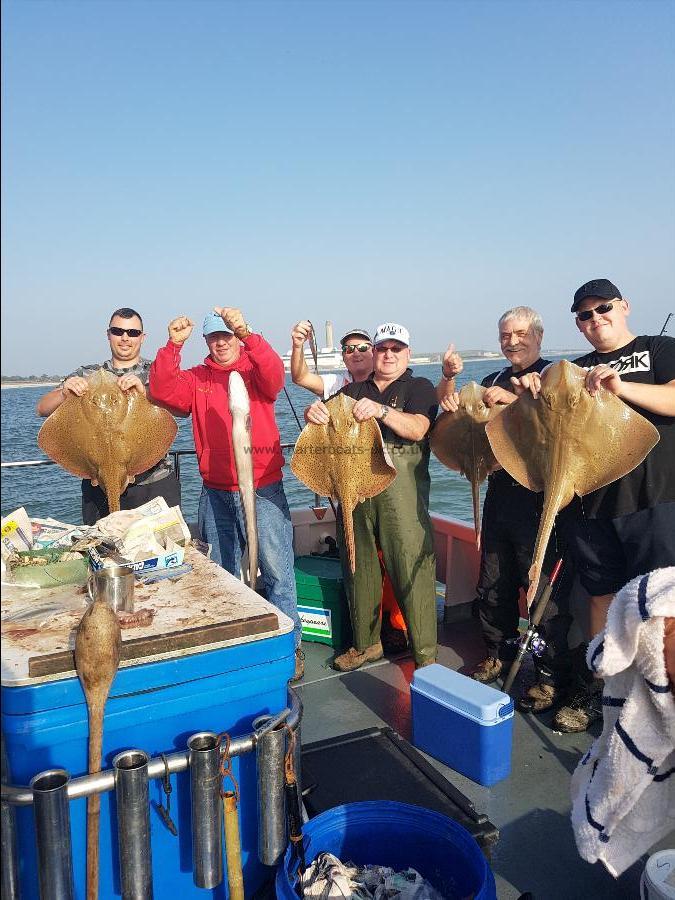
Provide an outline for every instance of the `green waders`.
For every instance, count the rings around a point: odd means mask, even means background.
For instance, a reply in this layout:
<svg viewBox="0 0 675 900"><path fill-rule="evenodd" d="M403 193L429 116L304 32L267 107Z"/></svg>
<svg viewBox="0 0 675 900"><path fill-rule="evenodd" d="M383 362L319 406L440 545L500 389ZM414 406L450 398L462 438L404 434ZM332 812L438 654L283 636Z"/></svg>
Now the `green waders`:
<svg viewBox="0 0 675 900"><path fill-rule="evenodd" d="M357 505L353 513L354 532L356 551L356 572L351 574L341 527L339 531L340 551L353 632L355 649L362 651L380 640L382 577L378 556L378 544L382 551L384 563L405 620L415 662L420 664L437 658L437 639L435 561L432 528L428 510L430 481L428 469L429 449L427 441L408 445L386 445L397 472L397 478L384 492Z"/></svg>

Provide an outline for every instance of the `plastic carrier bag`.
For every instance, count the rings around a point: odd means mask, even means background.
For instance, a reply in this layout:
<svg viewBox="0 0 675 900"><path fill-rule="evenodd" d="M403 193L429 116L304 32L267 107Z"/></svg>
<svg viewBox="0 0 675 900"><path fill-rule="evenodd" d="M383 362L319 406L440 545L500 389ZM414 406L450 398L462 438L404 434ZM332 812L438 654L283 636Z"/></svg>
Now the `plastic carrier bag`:
<svg viewBox="0 0 675 900"><path fill-rule="evenodd" d="M27 588L46 588L72 584L84 584L88 576L88 562L86 556L80 553L55 548L23 551L16 553L8 559L8 570L3 580L5 584Z"/></svg>

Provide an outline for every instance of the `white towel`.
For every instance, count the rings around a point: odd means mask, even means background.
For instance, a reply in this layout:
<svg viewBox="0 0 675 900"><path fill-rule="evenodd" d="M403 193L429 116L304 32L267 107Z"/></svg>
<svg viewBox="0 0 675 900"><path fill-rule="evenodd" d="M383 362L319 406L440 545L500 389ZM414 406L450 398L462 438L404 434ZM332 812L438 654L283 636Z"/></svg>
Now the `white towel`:
<svg viewBox="0 0 675 900"><path fill-rule="evenodd" d="M616 594L609 609L606 627L589 645L587 659L590 668L605 680L603 695L603 731L579 764L572 777L572 823L579 853L588 862L601 861L612 875L619 876L656 842L675 828L675 700L670 690L664 659L664 617L675 617L675 567L667 567L634 579Z"/></svg>

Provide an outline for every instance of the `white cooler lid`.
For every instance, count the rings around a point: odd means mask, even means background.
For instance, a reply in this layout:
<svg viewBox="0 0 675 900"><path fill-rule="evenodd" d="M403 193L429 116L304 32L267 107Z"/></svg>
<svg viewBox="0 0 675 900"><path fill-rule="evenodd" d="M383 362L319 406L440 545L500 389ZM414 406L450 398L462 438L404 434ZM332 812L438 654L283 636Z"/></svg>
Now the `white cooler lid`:
<svg viewBox="0 0 675 900"><path fill-rule="evenodd" d="M422 668L415 671L410 689L443 705L467 716L476 721L488 724L495 724L511 717L514 711L513 702L509 695L490 686L486 685L458 672L436 663Z"/></svg>

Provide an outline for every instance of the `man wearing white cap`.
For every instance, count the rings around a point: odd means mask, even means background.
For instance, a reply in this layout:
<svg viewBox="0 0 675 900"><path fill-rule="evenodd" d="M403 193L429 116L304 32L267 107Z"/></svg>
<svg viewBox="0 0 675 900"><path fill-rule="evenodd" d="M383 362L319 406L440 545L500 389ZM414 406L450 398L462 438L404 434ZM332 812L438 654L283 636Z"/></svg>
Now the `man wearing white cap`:
<svg viewBox="0 0 675 900"><path fill-rule="evenodd" d="M376 546L381 546L385 566L405 619L416 667L435 662L437 651L435 566L432 529L429 514L429 453L428 432L436 416L438 402L435 388L428 379L415 377L408 367L410 359L410 342L408 330L397 323L384 323L378 327L374 339L374 370L366 380L347 385L342 391L357 401L353 410L356 421L378 420L387 449L397 471L397 478L384 492L357 505L353 515L357 559L356 572L351 573L342 542L343 565L355 645L334 659L334 666L340 671L351 671L383 655L380 632L381 573Z"/></svg>
<svg viewBox="0 0 675 900"><path fill-rule="evenodd" d="M261 336L252 332L239 309L217 308L204 319L203 334L210 352L201 365L183 371L179 366L182 347L195 326L188 317L182 316L169 322L169 341L158 353L150 371L150 391L153 398L181 412L192 415L193 431L200 473L204 482L199 503L199 528L202 538L212 545L212 558L232 574L239 576L246 531L232 443L232 421L229 409L229 376L234 370L241 375L249 395L254 479L259 546L259 564L267 599L293 620L296 644L296 666L294 680L302 677L304 666L300 645L301 629L297 607L290 513L282 482L283 457L273 405L284 384L285 375L282 359Z"/></svg>

